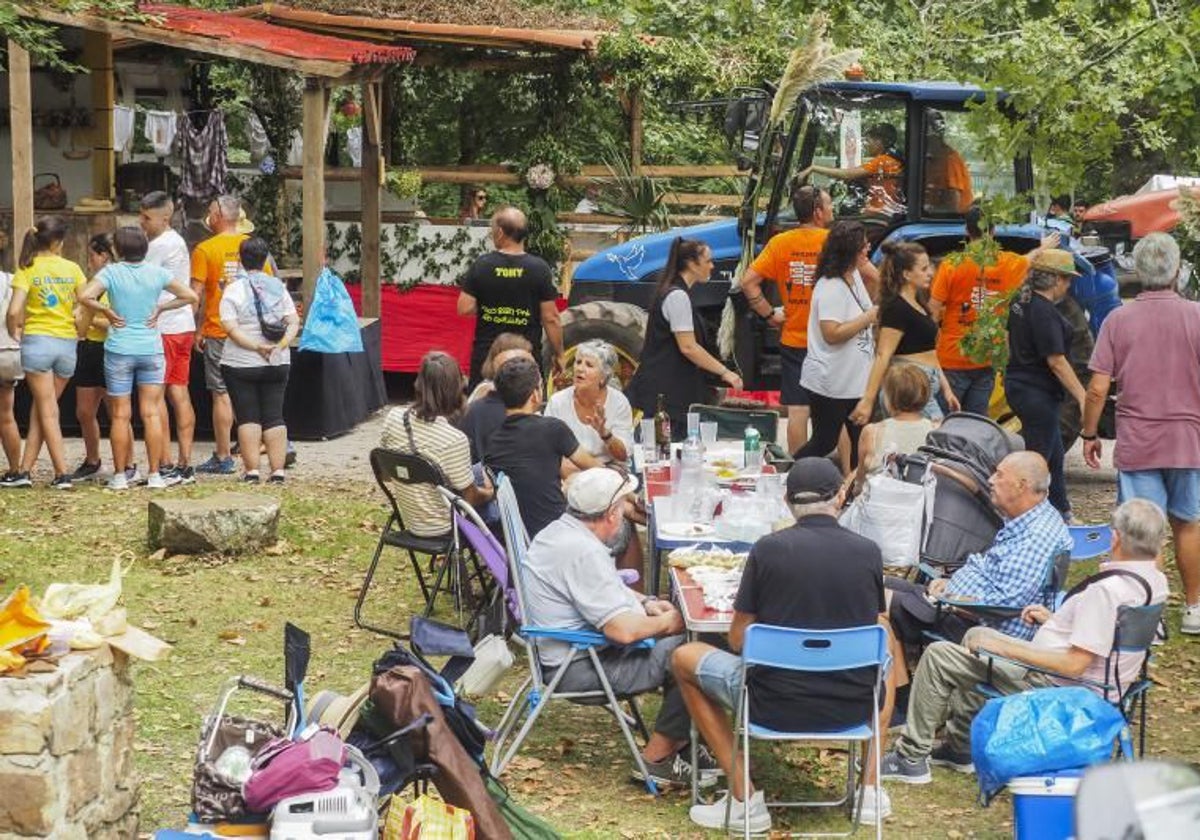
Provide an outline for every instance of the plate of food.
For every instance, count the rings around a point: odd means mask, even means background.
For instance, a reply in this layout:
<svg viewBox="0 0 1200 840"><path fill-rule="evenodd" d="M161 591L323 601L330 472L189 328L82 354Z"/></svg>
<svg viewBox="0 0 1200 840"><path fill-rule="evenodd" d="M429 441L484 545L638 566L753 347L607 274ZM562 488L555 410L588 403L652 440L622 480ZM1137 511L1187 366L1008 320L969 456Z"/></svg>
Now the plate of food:
<svg viewBox="0 0 1200 840"><path fill-rule="evenodd" d="M660 526L661 533L668 536L687 538L695 538L711 536L715 533L715 528L712 524L700 523L665 523Z"/></svg>

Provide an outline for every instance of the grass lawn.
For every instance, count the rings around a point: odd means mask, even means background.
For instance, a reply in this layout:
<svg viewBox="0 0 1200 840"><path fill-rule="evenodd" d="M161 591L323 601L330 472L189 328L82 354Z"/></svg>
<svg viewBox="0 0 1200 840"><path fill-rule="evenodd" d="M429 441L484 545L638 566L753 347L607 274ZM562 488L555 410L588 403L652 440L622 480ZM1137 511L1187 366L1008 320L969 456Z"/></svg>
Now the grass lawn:
<svg viewBox="0 0 1200 840"><path fill-rule="evenodd" d="M231 675L250 674L283 683L282 626L289 619L312 634L313 649L306 690L351 690L369 677L371 662L389 645L386 639L353 628L352 605L386 512L375 485L342 481L291 483L277 491L284 503L279 544L261 553L232 560L151 555L146 544L146 492L115 494L91 487L64 494L38 489L0 493L0 593L26 582L39 594L52 581L97 582L105 579L114 556L132 564L124 583L129 620L175 645L173 655L163 663L136 665L137 766L142 778L142 831L181 825L188 811L191 769L201 717L213 707L220 684ZM603 712L556 705L547 711L505 778L522 802L572 837L703 837L690 825L684 793L669 793L656 801L627 780L630 761L617 729ZM888 837L1010 837L1011 811L1006 795L985 810L976 806L974 779L938 769L932 786L889 785L895 812L884 828ZM1195 760L1200 754L1198 643L1175 634L1159 652L1154 673L1161 684L1152 692L1149 752ZM802 748L756 751L755 775L772 794L825 781L835 789L843 769L841 752ZM370 612L376 623L402 626L421 601L405 557L389 551ZM1113 497L1110 489L1085 489L1076 497L1077 513L1084 521L1103 521ZM515 668L496 695L480 702L481 719L494 725L524 668ZM805 830L841 828L836 820L808 811L790 823ZM203 497L233 486L219 481L169 491L172 497ZM269 713L274 709L251 696L250 708ZM1173 629L1179 624L1176 599L1168 615Z"/></svg>

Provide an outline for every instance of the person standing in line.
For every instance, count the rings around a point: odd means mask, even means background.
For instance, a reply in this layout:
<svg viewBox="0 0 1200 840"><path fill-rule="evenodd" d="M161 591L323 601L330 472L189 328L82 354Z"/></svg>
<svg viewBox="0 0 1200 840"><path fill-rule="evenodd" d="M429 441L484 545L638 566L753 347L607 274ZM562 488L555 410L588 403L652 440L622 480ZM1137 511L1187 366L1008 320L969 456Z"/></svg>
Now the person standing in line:
<svg viewBox="0 0 1200 840"><path fill-rule="evenodd" d="M77 292L87 284L81 267L61 256L68 226L60 216L41 217L24 236L6 318L9 335L20 342L22 367L33 401L31 417L36 417L39 434L28 434L19 471L0 482L3 487L31 487L30 475L44 441L48 449L54 473L50 488L63 490L72 488L71 477L67 470L60 420L58 400L75 371L79 330L75 315Z"/></svg>
<svg viewBox="0 0 1200 840"><path fill-rule="evenodd" d="M241 270L239 250L248 235L238 232L238 223L242 213L241 203L235 196L225 195L214 200L210 205L207 223L214 235L196 246L191 257L191 285L201 298L197 318L199 324L193 340L197 351L203 353L206 385L212 399L212 416L215 451L209 459L196 467L196 472L228 475L236 473L237 466L231 452L234 411L221 370L221 361L227 336L220 313L220 304L225 288L239 277ZM272 273L268 266L263 268L266 273Z"/></svg>
<svg viewBox="0 0 1200 840"><path fill-rule="evenodd" d="M194 307L185 306L160 313L158 327L162 340L166 367L164 380L167 400L174 412L178 444L178 458L170 462L171 429L169 412L164 410L161 415L164 452L164 471L174 473L185 484L195 482L195 471L191 464L195 424L195 415L189 392L192 347L196 328ZM186 284L190 282L190 259L186 243L182 236L170 226L175 206L166 192L156 191L143 196L140 206L139 223L149 240L146 262L166 269L174 279ZM164 291L159 303L168 303L173 296Z"/></svg>
<svg viewBox="0 0 1200 840"><path fill-rule="evenodd" d="M1091 370L1081 430L1085 462L1094 469L1099 468L1102 449L1097 426L1114 379L1119 385L1114 463L1118 472L1118 503L1137 498L1148 499L1166 512L1174 539L1174 552L1183 587L1182 634L1200 635L1200 307L1176 292L1181 266L1180 247L1168 233L1149 233L1133 249L1134 268L1144 291L1108 316L1101 328L1089 366Z"/></svg>
<svg viewBox="0 0 1200 840"><path fill-rule="evenodd" d="M299 317L293 300L283 281L264 272L270 251L267 244L261 237L251 237L240 245L239 257L244 273L226 288L219 307L222 326L229 339L224 345L221 360L221 376L227 382L236 417L239 448L244 468L243 482L258 483L262 447L265 443L270 470L269 483L283 484L287 446L287 431L283 415L283 405L290 368L290 345L299 330Z"/></svg>
<svg viewBox="0 0 1200 840"><path fill-rule="evenodd" d="M500 208L492 217L490 231L495 250L479 257L467 271L457 303L457 311L460 316L476 315L476 326L471 358L468 393L482 380L482 365L495 338L503 332L516 332L525 336L532 345L534 358L541 362L543 328L554 356L554 372L561 372L564 363L562 333L557 306L558 291L553 282L550 266L539 257L526 253L524 243L528 233L528 224L524 213L513 206Z"/></svg>
<svg viewBox="0 0 1200 840"><path fill-rule="evenodd" d="M5 319L0 319L0 446L3 450L7 465L6 471L0 478L0 486L17 474L20 468L21 438L14 410L16 385L24 376L20 361L20 344L10 336ZM7 312L12 292L12 275L0 269L0 312ZM7 246L7 237L0 233L0 240Z"/></svg>
<svg viewBox="0 0 1200 840"><path fill-rule="evenodd" d="M870 298L858 266L870 247L863 225L856 221L843 221L834 225L819 257L817 270L818 280L812 299L808 328L809 349L802 370L801 384L809 391L813 428L812 437L794 454L796 459L827 456L835 448L842 430L850 437L850 469L857 465L860 426L850 421L850 416L866 389L875 349L873 329L879 311Z"/></svg>
<svg viewBox="0 0 1200 840"><path fill-rule="evenodd" d="M1047 461L1051 477L1048 500L1067 519L1071 509L1066 489L1064 471L1064 449L1060 426L1060 414L1064 397L1068 395L1083 408L1085 392L1070 362L1069 355L1073 331L1071 326L1054 305L1068 294L1073 278L1077 276L1072 253L1059 249L1046 249L1033 260L1023 288L1011 305L1008 321L1009 360L1005 373L1005 392L1009 404L1021 422L1021 432L1027 449L1041 454Z"/></svg>
<svg viewBox="0 0 1200 840"><path fill-rule="evenodd" d="M678 442L687 435L686 416L691 404L708 402L712 393L704 374L715 376L735 391L742 389L742 379L709 351L706 325L691 297L697 283L707 283L713 268L711 247L699 240L676 238L673 242L665 265L658 279L649 312L640 363L626 390L631 406L641 410L643 419L655 417L658 396L662 395L671 423L672 438Z"/></svg>
<svg viewBox="0 0 1200 840"><path fill-rule="evenodd" d="M141 227L127 226L118 229L113 238L119 262L104 267L80 293L80 301L84 307L103 314L109 325L105 346L104 365L111 425L110 434L114 458L114 472L107 489L121 491L130 487L125 472L124 456L133 451L133 434L131 422L132 392L136 386L148 458L147 487L161 489L180 482L175 475L164 476L160 470L165 453L161 431L161 420L165 361L157 321L162 312L196 303L197 296L187 283L174 278L168 271L145 261L149 243ZM174 297L161 304L160 295L165 289ZM108 305L100 300L101 294L108 294Z"/></svg>

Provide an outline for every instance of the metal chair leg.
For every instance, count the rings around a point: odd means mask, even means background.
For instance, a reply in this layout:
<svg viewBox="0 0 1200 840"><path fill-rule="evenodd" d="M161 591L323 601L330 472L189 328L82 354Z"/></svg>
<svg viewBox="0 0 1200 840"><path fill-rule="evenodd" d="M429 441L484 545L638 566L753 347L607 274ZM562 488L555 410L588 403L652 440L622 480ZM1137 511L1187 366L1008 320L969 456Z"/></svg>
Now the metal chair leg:
<svg viewBox="0 0 1200 840"><path fill-rule="evenodd" d="M534 703L512 743L499 764L499 770L496 775L505 768L515 756L527 735L540 715L547 705L567 669L565 665L559 668L554 677Z"/></svg>
<svg viewBox="0 0 1200 840"><path fill-rule="evenodd" d="M627 702L629 706L631 716L643 741L648 742L650 738L650 734L635 698L631 697Z"/></svg>
<svg viewBox="0 0 1200 840"><path fill-rule="evenodd" d="M635 763L642 774L648 791L654 796L658 797L658 789L650 774L632 733L621 711L620 705L611 686L595 648L588 648L587 651L608 700L609 706L617 720L622 732L634 758ZM560 669L560 675L555 675L557 679L565 669Z"/></svg>

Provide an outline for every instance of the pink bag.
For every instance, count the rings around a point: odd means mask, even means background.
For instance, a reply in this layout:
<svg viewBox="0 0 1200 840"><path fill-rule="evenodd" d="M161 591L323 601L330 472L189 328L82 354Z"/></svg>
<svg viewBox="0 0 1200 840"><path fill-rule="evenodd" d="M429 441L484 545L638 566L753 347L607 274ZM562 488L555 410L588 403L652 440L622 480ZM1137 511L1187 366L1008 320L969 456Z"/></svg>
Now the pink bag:
<svg viewBox="0 0 1200 840"><path fill-rule="evenodd" d="M323 728L305 740L276 739L265 746L252 761L252 773L243 788L243 795L250 811L256 813L268 813L281 801L291 796L328 791L337 786L340 771L346 759L345 743L331 730Z"/></svg>

